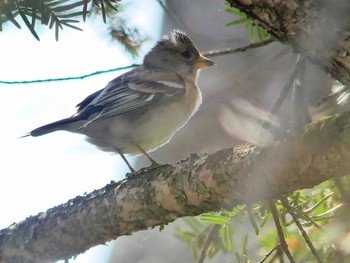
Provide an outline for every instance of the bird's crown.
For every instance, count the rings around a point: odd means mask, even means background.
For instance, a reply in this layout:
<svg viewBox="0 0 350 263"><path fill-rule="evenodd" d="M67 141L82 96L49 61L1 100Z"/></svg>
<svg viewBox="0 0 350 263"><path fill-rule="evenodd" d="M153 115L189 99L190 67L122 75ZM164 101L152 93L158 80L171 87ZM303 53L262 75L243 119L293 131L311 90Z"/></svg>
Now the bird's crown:
<svg viewBox="0 0 350 263"><path fill-rule="evenodd" d="M163 36L145 57L144 60L144 64L159 67L166 67L171 66L172 68L177 67L181 63L187 63L187 59L191 58L195 58L199 56L199 52L187 34L179 30L173 30L170 35Z"/></svg>
<svg viewBox="0 0 350 263"><path fill-rule="evenodd" d="M170 46L176 47L183 46L193 46L194 48L194 45L192 41L187 34L179 30L173 30L170 35L163 36L161 40L157 43L157 45L169 47Z"/></svg>

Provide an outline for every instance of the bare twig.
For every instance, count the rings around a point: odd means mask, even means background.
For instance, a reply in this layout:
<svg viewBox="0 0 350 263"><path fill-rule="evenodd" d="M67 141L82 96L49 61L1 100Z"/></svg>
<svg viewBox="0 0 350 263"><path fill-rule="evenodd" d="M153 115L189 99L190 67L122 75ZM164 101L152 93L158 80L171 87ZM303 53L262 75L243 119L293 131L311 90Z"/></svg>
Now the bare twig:
<svg viewBox="0 0 350 263"><path fill-rule="evenodd" d="M270 118L271 117L276 114L282 105L292 87L298 73L297 67L298 63L298 59L297 61L294 70L285 84L279 95L279 96L275 102L274 103L269 113L268 118L266 118L266 121L262 122L261 127L267 129L271 126L271 122L268 121Z"/></svg>
<svg viewBox="0 0 350 263"><path fill-rule="evenodd" d="M282 263L286 262L285 261L283 256L284 254L283 250L280 244L279 245L277 249L276 253L269 262L270 263L275 263L277 259L277 262Z"/></svg>
<svg viewBox="0 0 350 263"><path fill-rule="evenodd" d="M264 263L271 254L280 247L280 244L277 245L270 250L264 257L265 258L263 258L258 262L260 263Z"/></svg>
<svg viewBox="0 0 350 263"><path fill-rule="evenodd" d="M311 241L308 236L300 222L293 210L293 209L289 203L287 197L283 196L280 198L281 202L286 209L287 211L292 217L295 223L299 229L305 241L309 247L311 251L315 257L317 261L317 262L321 263L323 262L317 252Z"/></svg>
<svg viewBox="0 0 350 263"><path fill-rule="evenodd" d="M295 70L296 73L294 83L293 81L292 99L291 108L292 106L291 112L292 116L291 118L290 129L294 136L298 134L303 131L304 126L312 120L309 116L305 102L303 93L304 91L303 87L305 75L306 59L299 54L298 55Z"/></svg>
<svg viewBox="0 0 350 263"><path fill-rule="evenodd" d="M252 43L242 47L236 48L231 48L220 50L214 50L206 52L205 52L202 54L208 57L215 57L225 55L229 55L241 52L244 52L248 50L257 48L265 46L275 41L274 39L268 39L263 41L255 43Z"/></svg>
<svg viewBox="0 0 350 263"><path fill-rule="evenodd" d="M205 259L209 252L210 245L217 231L219 230L220 226L221 225L216 224L211 226L208 232L208 234L202 248L201 252L197 261L197 263L203 263Z"/></svg>
<svg viewBox="0 0 350 263"><path fill-rule="evenodd" d="M295 261L288 248L288 245L285 239L281 225L279 219L278 212L274 203L272 200L269 200L269 206L273 217L277 232L278 235L280 240L280 245L282 249L291 263L295 263Z"/></svg>

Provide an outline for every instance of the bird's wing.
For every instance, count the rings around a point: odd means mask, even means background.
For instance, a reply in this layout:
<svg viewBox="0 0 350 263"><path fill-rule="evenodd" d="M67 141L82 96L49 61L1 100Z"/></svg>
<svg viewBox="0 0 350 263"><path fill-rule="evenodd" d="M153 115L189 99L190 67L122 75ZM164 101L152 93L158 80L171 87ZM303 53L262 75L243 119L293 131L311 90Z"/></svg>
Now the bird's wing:
<svg viewBox="0 0 350 263"><path fill-rule="evenodd" d="M102 90L99 90L93 93L86 97L83 101L76 105L77 111L78 112L82 111L82 110L92 102L104 89L100 89Z"/></svg>
<svg viewBox="0 0 350 263"><path fill-rule="evenodd" d="M78 109L77 115L88 117L94 115L93 119L89 122L103 120L134 111L154 105L160 99L165 97L182 96L185 92L185 83L183 79L175 73L165 72L155 72L137 68L122 75L109 82L107 86L102 90L96 92L87 97L87 98L77 105Z"/></svg>

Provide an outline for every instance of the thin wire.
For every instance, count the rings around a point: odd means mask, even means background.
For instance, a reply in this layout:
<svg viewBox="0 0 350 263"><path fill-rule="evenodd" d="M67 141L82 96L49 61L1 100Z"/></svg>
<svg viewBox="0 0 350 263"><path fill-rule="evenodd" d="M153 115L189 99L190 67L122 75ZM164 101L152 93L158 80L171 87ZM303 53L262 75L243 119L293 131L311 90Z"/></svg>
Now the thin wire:
<svg viewBox="0 0 350 263"><path fill-rule="evenodd" d="M97 75L103 74L111 72L123 70L139 66L138 64L134 64L126 66L111 69L98 71L84 75L80 76L65 77L57 78L40 79L34 80L13 81L4 81L0 80L0 84L10 84L8 85L17 84L30 84L46 82L69 81L67 80L79 80Z"/></svg>
<svg viewBox="0 0 350 263"><path fill-rule="evenodd" d="M0 80L0 84L14 85L15 84L31 84L47 82L69 81L70 80L79 80L98 75L118 71L133 68L140 65L138 64L133 64L127 66L119 67L111 69L97 71L95 72L79 76L66 77L31 80L13 81L8 81ZM222 50L214 50L202 53L205 56L210 57L214 57L233 54L248 51L246 50L257 48L267 45L275 41L273 39L270 39L259 42L250 44L242 47L236 48L230 48Z"/></svg>

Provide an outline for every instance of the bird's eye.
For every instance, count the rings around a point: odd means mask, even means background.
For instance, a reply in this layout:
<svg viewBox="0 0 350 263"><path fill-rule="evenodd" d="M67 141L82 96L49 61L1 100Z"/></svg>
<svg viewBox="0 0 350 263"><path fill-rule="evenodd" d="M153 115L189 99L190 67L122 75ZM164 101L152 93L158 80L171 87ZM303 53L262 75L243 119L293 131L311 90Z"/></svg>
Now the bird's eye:
<svg viewBox="0 0 350 263"><path fill-rule="evenodd" d="M189 59L191 57L191 53L187 50L185 51L180 53L184 58Z"/></svg>

